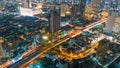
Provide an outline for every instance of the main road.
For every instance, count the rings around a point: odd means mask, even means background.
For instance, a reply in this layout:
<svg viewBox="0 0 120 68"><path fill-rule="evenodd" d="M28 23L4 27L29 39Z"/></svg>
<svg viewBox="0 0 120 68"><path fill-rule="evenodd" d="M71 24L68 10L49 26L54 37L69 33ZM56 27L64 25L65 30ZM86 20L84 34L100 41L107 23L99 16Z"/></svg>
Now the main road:
<svg viewBox="0 0 120 68"><path fill-rule="evenodd" d="M64 42L68 41L68 40L81 34L82 31L90 30L89 29L94 27L95 26L99 24L107 22L106 21L106 19L101 19L103 20L100 20L89 25L88 25L82 29L78 30L74 30L71 34L69 34L66 36L57 40L54 42L48 43L48 45L46 46L41 46L37 47L34 51L30 52L32 53L28 55L22 57L22 59L18 61L13 64L10 64L6 66L1 67L3 68L25 68L20 66L22 66L28 64L32 61L39 57L39 56L43 54L52 48L53 48L63 43Z"/></svg>

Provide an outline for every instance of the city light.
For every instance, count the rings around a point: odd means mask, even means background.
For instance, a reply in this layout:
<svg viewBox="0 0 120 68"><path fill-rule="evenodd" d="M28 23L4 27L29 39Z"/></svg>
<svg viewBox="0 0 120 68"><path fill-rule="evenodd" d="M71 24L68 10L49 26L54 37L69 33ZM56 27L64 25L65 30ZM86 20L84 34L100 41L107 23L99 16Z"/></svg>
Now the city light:
<svg viewBox="0 0 120 68"><path fill-rule="evenodd" d="M0 68L120 68L120 0L0 0Z"/></svg>
<svg viewBox="0 0 120 68"><path fill-rule="evenodd" d="M46 36L41 37L45 40L48 40L48 37Z"/></svg>

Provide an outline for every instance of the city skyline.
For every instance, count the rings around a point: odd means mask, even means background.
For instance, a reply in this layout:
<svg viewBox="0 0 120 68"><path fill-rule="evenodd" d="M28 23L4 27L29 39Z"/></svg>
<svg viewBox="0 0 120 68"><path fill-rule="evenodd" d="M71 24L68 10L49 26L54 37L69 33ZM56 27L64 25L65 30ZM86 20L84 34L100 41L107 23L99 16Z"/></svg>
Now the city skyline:
<svg viewBox="0 0 120 68"><path fill-rule="evenodd" d="M120 12L120 0L0 0L0 68L112 68L119 68L120 66Z"/></svg>

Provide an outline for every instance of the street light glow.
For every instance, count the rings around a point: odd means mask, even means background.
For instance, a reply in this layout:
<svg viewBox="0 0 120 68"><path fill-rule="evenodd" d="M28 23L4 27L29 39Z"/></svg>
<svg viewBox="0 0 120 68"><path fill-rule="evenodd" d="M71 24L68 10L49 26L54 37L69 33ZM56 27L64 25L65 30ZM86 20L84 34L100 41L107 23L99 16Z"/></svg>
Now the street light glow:
<svg viewBox="0 0 120 68"><path fill-rule="evenodd" d="M48 37L46 36L41 37L45 40L48 40Z"/></svg>

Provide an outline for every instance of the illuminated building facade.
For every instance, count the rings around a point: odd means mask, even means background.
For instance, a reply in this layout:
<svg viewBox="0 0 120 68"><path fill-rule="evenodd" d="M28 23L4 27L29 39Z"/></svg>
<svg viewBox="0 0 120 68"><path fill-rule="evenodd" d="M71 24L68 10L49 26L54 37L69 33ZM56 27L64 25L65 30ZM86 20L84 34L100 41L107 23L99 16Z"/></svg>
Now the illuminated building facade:
<svg viewBox="0 0 120 68"><path fill-rule="evenodd" d="M73 22L76 17L77 5L72 5L71 12L71 19Z"/></svg>
<svg viewBox="0 0 120 68"><path fill-rule="evenodd" d="M61 17L65 17L66 9L66 5L65 4L61 4L61 10L60 14L61 12Z"/></svg>
<svg viewBox="0 0 120 68"><path fill-rule="evenodd" d="M79 4L76 4L72 5L71 12L71 18L74 22L74 19L79 18L77 20L81 21L84 20L85 9L86 5L86 0L79 0L78 3Z"/></svg>
<svg viewBox="0 0 120 68"><path fill-rule="evenodd" d="M70 6L67 5L69 4L61 4L60 13L61 17L64 17L71 14L71 10Z"/></svg>
<svg viewBox="0 0 120 68"><path fill-rule="evenodd" d="M118 1L111 1L110 8L109 12L108 10L109 14L106 26L105 31L105 32L109 33L114 32L120 32L120 28L119 30L120 24L120 17L117 12L116 8L118 7Z"/></svg>
<svg viewBox="0 0 120 68"><path fill-rule="evenodd" d="M37 3L35 8L33 10L31 4L32 0L26 0L20 5L19 6L20 15L27 16L33 16L33 15L42 13L42 12L40 8L42 8L42 3Z"/></svg>
<svg viewBox="0 0 120 68"><path fill-rule="evenodd" d="M31 8L32 7L31 4L31 0L24 0L23 3L23 7L27 8Z"/></svg>
<svg viewBox="0 0 120 68"><path fill-rule="evenodd" d="M61 21L60 14L60 7L53 5L52 5L49 17L49 32L52 34L57 31L60 30L60 19Z"/></svg>
<svg viewBox="0 0 120 68"><path fill-rule="evenodd" d="M33 16L33 10L32 9L20 7L20 14L24 16Z"/></svg>
<svg viewBox="0 0 120 68"><path fill-rule="evenodd" d="M112 31L115 20L116 12L111 12L111 14L109 14L106 26L105 30L107 33L111 33Z"/></svg>

